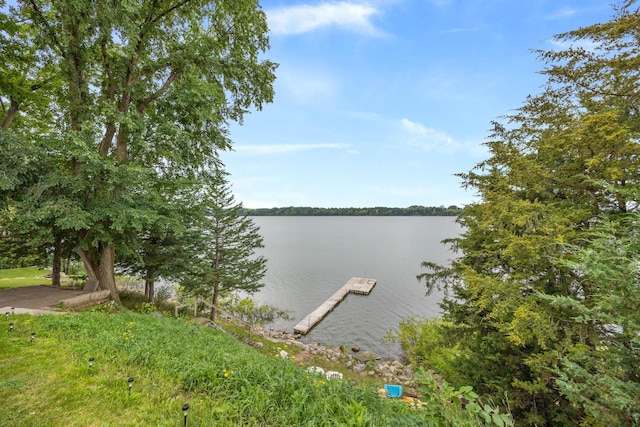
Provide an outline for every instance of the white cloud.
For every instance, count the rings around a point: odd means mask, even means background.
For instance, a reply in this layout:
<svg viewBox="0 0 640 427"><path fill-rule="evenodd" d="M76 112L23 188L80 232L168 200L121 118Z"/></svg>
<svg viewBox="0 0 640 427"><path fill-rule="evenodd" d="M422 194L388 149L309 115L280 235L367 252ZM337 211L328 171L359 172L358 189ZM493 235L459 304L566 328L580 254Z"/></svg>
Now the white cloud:
<svg viewBox="0 0 640 427"><path fill-rule="evenodd" d="M552 20L568 18L577 14L578 10L571 8L565 7L554 12L548 16L548 19Z"/></svg>
<svg viewBox="0 0 640 427"><path fill-rule="evenodd" d="M277 154L293 152L307 151L321 149L342 149L351 147L347 144L331 143L327 143L323 144L282 144L260 145L241 145L235 147L235 151L252 154L263 155Z"/></svg>
<svg viewBox="0 0 640 427"><path fill-rule="evenodd" d="M406 145L428 151L434 151L442 153L449 153L457 150L461 146L452 137L445 133L426 127L422 124L410 121L409 119L403 118L400 123L402 133L403 143Z"/></svg>
<svg viewBox="0 0 640 427"><path fill-rule="evenodd" d="M382 35L381 31L376 28L371 21L372 17L379 12L376 8L367 4L341 1L339 2L328 2L315 5L299 5L267 10L268 23L272 33L285 35L306 33L327 27L335 27L361 34L372 35Z"/></svg>

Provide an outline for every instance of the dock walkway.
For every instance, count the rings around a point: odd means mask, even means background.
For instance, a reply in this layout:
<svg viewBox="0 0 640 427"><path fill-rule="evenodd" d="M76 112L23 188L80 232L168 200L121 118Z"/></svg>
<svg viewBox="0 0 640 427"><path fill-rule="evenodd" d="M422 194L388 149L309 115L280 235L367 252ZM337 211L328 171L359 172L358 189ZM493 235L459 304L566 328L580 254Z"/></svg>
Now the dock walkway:
<svg viewBox="0 0 640 427"><path fill-rule="evenodd" d="M311 313L299 322L294 328L294 333L306 334L343 300L349 293L353 293L363 295L368 295L376 284L376 280L372 279L353 277L336 292Z"/></svg>

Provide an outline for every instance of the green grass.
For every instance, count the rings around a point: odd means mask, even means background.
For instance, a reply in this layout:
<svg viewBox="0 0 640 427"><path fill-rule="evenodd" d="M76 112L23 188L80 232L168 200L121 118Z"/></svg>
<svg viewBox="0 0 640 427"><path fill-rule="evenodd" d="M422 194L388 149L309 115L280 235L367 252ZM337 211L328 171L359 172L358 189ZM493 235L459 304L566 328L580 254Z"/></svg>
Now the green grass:
<svg viewBox="0 0 640 427"><path fill-rule="evenodd" d="M460 418L460 409L416 410L403 402L379 397L374 388L357 386L350 381L332 381L308 373L294 362L263 354L243 344L224 332L158 314L141 314L123 310L108 314L103 307L88 311L61 315L11 316L0 325L0 426L132 426L145 425L182 426L182 404L189 403L188 426L371 426L450 425L449 419ZM135 378L130 396L127 380L130 376ZM14 331L9 333L8 322L14 322ZM89 368L89 357L95 357L93 368ZM478 425L475 418L467 425ZM32 343L31 332L37 333Z"/></svg>
<svg viewBox="0 0 640 427"><path fill-rule="evenodd" d="M47 269L43 269L36 267L26 267L24 268L17 268L0 270L0 289L48 284L51 284L51 279L44 276L51 273L51 271Z"/></svg>

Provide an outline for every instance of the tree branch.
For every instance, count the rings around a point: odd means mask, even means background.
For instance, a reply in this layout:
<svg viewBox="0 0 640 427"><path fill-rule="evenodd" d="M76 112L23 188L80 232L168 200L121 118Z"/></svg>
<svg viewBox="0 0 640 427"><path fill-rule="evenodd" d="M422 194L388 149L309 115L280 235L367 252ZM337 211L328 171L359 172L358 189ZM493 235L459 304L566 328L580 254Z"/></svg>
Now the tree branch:
<svg viewBox="0 0 640 427"><path fill-rule="evenodd" d="M58 39L54 30L48 25L48 21L39 7L34 0L30 0L30 4L32 8L38 17L40 22L38 24L45 28L48 34L52 39L55 45L58 49L62 57L66 59L68 53L64 50L63 46Z"/></svg>
<svg viewBox="0 0 640 427"><path fill-rule="evenodd" d="M180 74L176 69L173 69L162 86L155 92L150 95L142 101L137 105L137 111L142 114L143 114L149 104L155 101L169 89L171 85Z"/></svg>
<svg viewBox="0 0 640 427"><path fill-rule="evenodd" d="M172 6L163 11L154 18L147 22L148 24L152 24L156 22L160 19L177 9L191 2L193 0L183 0Z"/></svg>
<svg viewBox="0 0 640 427"><path fill-rule="evenodd" d="M0 127L3 131L7 130L18 113L20 108L18 104L13 97L10 97L10 104L3 117L2 124L1 122Z"/></svg>

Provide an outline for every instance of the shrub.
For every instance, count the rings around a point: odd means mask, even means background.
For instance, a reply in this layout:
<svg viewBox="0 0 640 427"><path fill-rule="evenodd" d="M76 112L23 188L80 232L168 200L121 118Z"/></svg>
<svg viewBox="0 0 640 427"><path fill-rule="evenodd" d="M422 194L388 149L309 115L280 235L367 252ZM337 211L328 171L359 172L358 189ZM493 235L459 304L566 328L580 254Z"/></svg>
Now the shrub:
<svg viewBox="0 0 640 427"><path fill-rule="evenodd" d="M399 342L405 357L411 364L433 370L454 383L458 383L453 367L457 359L463 356L457 343L449 342L446 331L453 324L438 318L427 318L409 317L401 321L397 332L389 332L387 339Z"/></svg>

